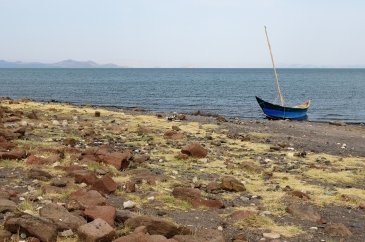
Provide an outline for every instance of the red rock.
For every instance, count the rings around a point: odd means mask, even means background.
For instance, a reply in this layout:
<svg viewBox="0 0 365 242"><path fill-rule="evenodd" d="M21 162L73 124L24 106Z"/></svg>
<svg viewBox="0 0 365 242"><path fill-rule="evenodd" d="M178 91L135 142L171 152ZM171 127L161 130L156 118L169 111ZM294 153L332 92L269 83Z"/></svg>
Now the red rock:
<svg viewBox="0 0 365 242"><path fill-rule="evenodd" d="M225 242L225 240L222 232L217 230L211 229L199 229L195 231L194 230L194 235L176 235L172 238L180 242Z"/></svg>
<svg viewBox="0 0 365 242"><path fill-rule="evenodd" d="M242 183L233 177L229 176L224 176L222 180L222 184L221 187L226 190L230 191L234 191L238 192L241 191L245 191L246 189L243 183Z"/></svg>
<svg viewBox="0 0 365 242"><path fill-rule="evenodd" d="M71 213L65 208L56 204L50 203L41 208L39 212L40 216L41 216L50 220L54 222L57 226L59 230L64 230L71 229L75 231L80 226L84 224L86 224L86 220L83 218L79 216L75 215Z"/></svg>
<svg viewBox="0 0 365 242"><path fill-rule="evenodd" d="M0 139L0 148L5 151L9 150L15 147L16 147L16 145L8 141L4 138L2 139ZM1 136L0 138L2 138Z"/></svg>
<svg viewBox="0 0 365 242"><path fill-rule="evenodd" d="M67 138L63 140L63 143L64 145L74 147L76 144L76 140L72 138Z"/></svg>
<svg viewBox="0 0 365 242"><path fill-rule="evenodd" d="M87 185L91 185L95 183L97 180L98 179L95 173L91 171L87 170L76 170L69 173L69 174L74 177L75 181L75 183L86 183Z"/></svg>
<svg viewBox="0 0 365 242"><path fill-rule="evenodd" d="M103 194L109 194L113 192L117 189L117 185L111 177L107 175L106 175L99 179L93 184L91 189L98 191Z"/></svg>
<svg viewBox="0 0 365 242"><path fill-rule="evenodd" d="M136 192L136 185L135 181L127 181L125 185L125 190L127 193L131 193Z"/></svg>
<svg viewBox="0 0 365 242"><path fill-rule="evenodd" d="M361 202L363 203L360 203L359 208L361 209L365 209L365 202Z"/></svg>
<svg viewBox="0 0 365 242"><path fill-rule="evenodd" d="M134 229L141 226L145 226L147 230L148 233L152 235L162 235L168 238L170 238L180 233L181 232L178 227L174 224L168 221L163 220L158 218L147 216L140 216L132 218L126 220L125 222L125 226L130 227L128 228Z"/></svg>
<svg viewBox="0 0 365 242"><path fill-rule="evenodd" d="M103 220L99 218L98 218L93 221L87 224L83 225L78 228L78 234L81 241L90 242L111 242L115 235L115 231L114 230L108 223Z"/></svg>
<svg viewBox="0 0 365 242"><path fill-rule="evenodd" d="M192 203L193 207L197 207L204 206L210 208L222 208L224 207L224 203L221 200L217 199L209 199L199 198L198 199L194 199L191 201L191 205Z"/></svg>
<svg viewBox="0 0 365 242"><path fill-rule="evenodd" d="M116 216L116 210L114 207L110 206L95 206L87 208L86 208L84 212L85 216L92 219L100 218L102 219L112 226L114 225L114 221Z"/></svg>
<svg viewBox="0 0 365 242"><path fill-rule="evenodd" d="M211 182L207 185L207 189L209 193L210 192L222 189L221 184L220 184L216 182Z"/></svg>
<svg viewBox="0 0 365 242"><path fill-rule="evenodd" d="M296 217L301 219L319 223L323 222L322 221L321 215L315 210L311 207L312 206L302 204L298 204L292 203L294 204L290 204L286 209L286 211Z"/></svg>
<svg viewBox="0 0 365 242"><path fill-rule="evenodd" d="M334 224L333 224L326 226L324 231L331 236L336 237L348 237L352 235L352 233L344 224L340 223L336 223Z"/></svg>
<svg viewBox="0 0 365 242"><path fill-rule="evenodd" d="M38 119L38 116L36 111L34 110L31 111L31 112L26 115L29 119Z"/></svg>
<svg viewBox="0 0 365 242"><path fill-rule="evenodd" d="M105 205L106 201L106 199L97 191L93 190L87 191L83 189L80 190L75 192L71 194L70 199L71 200L75 200L80 206L83 209L94 206L101 205Z"/></svg>
<svg viewBox="0 0 365 242"><path fill-rule="evenodd" d="M255 215L256 215L256 213L252 211L248 210L238 210L240 211L236 211L231 214L230 217L231 218L234 220L241 220L246 219Z"/></svg>
<svg viewBox="0 0 365 242"><path fill-rule="evenodd" d="M309 195L307 195L307 194L300 191L295 190L293 191L286 192L288 193L286 194L297 197L304 199L310 199Z"/></svg>
<svg viewBox="0 0 365 242"><path fill-rule="evenodd" d="M139 215L128 210L117 210L116 215L115 222L120 223L124 223L127 219L135 217L138 217Z"/></svg>
<svg viewBox="0 0 365 242"><path fill-rule="evenodd" d="M57 226L48 220L32 216L33 215L24 214L19 217L8 217L4 224L4 228L9 231L16 234L25 232L28 236L33 236L39 239L43 242L56 242L57 238Z"/></svg>
<svg viewBox="0 0 365 242"><path fill-rule="evenodd" d="M133 156L131 151L130 150L126 150L122 152L116 152L105 154L99 154L98 157L102 162L109 164L115 167L116 169L121 170L128 168L130 161L130 160L132 157Z"/></svg>
<svg viewBox="0 0 365 242"><path fill-rule="evenodd" d="M10 233L10 232L6 230L0 229L0 241L2 242L11 241L10 239L12 235L12 233Z"/></svg>
<svg viewBox="0 0 365 242"><path fill-rule="evenodd" d="M133 162L137 163L138 164L144 163L144 162L149 160L150 158L150 156L148 155L139 155L134 157L133 158Z"/></svg>
<svg viewBox="0 0 365 242"><path fill-rule="evenodd" d="M14 211L18 208L17 207L16 203L12 201L5 198L0 198L0 213L3 213L9 211Z"/></svg>
<svg viewBox="0 0 365 242"><path fill-rule="evenodd" d="M204 147L197 143L193 143L184 147L181 151L184 154L186 154L193 157L198 158L203 158L207 156L208 152Z"/></svg>
<svg viewBox="0 0 365 242"><path fill-rule="evenodd" d="M21 159L26 158L27 154L25 150L20 148L17 148L7 152L0 152L0 159Z"/></svg>
<svg viewBox="0 0 365 242"><path fill-rule="evenodd" d="M39 165L48 164L51 162L45 158L34 156L36 155L31 155L27 158L26 162L27 164L32 165Z"/></svg>
<svg viewBox="0 0 365 242"><path fill-rule="evenodd" d="M169 130L164 133L164 138L167 139L178 140L183 138L184 136L183 134L178 132L174 130Z"/></svg>

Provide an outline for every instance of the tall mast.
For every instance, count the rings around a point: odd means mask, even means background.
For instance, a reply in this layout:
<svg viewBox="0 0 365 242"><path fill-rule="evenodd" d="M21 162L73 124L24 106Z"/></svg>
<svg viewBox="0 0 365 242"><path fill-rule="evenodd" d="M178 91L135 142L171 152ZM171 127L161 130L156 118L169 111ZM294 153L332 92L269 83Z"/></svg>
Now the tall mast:
<svg viewBox="0 0 365 242"><path fill-rule="evenodd" d="M266 37L268 45L270 52L271 59L274 73L276 82L276 87L278 94L279 99L281 106L284 106L285 102L279 85L278 76L275 65L274 60L270 43L267 31L266 26L264 26L265 30Z"/></svg>

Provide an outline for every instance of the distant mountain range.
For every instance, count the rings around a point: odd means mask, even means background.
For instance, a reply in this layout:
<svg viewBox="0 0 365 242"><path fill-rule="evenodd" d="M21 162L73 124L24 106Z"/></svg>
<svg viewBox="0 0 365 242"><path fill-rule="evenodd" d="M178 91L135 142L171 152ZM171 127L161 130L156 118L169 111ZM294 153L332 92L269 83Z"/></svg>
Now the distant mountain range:
<svg viewBox="0 0 365 242"><path fill-rule="evenodd" d="M77 61L69 59L70 60L64 60L59 62L53 63L25 62L18 61L14 62L4 61L6 60L0 60L0 68L121 68L123 67L113 64L99 64L95 62L91 61Z"/></svg>

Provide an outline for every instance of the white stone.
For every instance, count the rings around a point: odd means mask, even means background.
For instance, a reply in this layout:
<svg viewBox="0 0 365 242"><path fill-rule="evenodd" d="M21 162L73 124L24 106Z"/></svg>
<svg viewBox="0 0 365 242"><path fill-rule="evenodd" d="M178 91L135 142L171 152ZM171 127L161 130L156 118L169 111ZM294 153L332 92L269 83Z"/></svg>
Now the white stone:
<svg viewBox="0 0 365 242"><path fill-rule="evenodd" d="M63 128L64 127L68 126L68 121L67 120L63 120L62 123Z"/></svg>
<svg viewBox="0 0 365 242"><path fill-rule="evenodd" d="M218 226L218 228L216 228L220 231L223 231L223 227L222 226Z"/></svg>
<svg viewBox="0 0 365 242"><path fill-rule="evenodd" d="M308 229L313 230L318 230L318 227L311 227Z"/></svg>
<svg viewBox="0 0 365 242"><path fill-rule="evenodd" d="M73 231L70 229L68 230L66 230L58 233L59 236L62 237L69 237L74 235Z"/></svg>
<svg viewBox="0 0 365 242"><path fill-rule="evenodd" d="M280 234L274 233L263 233L263 237L269 239L279 239L280 238Z"/></svg>
<svg viewBox="0 0 365 242"><path fill-rule="evenodd" d="M56 126L59 126L60 124L61 123L57 120L52 120L52 124Z"/></svg>
<svg viewBox="0 0 365 242"><path fill-rule="evenodd" d="M197 160L200 162L205 163L209 162L208 161L208 159L206 158L202 158Z"/></svg>
<svg viewBox="0 0 365 242"><path fill-rule="evenodd" d="M155 197L153 196L147 198L148 201L152 201L155 200Z"/></svg>
<svg viewBox="0 0 365 242"><path fill-rule="evenodd" d="M132 201L129 200L123 203L123 207L126 209L130 208L134 208L136 205L136 203Z"/></svg>
<svg viewBox="0 0 365 242"><path fill-rule="evenodd" d="M198 182L198 178L195 176L192 181L194 182L192 183L197 183Z"/></svg>
<svg viewBox="0 0 365 242"><path fill-rule="evenodd" d="M20 125L23 126L28 126L28 122L24 120L20 122Z"/></svg>

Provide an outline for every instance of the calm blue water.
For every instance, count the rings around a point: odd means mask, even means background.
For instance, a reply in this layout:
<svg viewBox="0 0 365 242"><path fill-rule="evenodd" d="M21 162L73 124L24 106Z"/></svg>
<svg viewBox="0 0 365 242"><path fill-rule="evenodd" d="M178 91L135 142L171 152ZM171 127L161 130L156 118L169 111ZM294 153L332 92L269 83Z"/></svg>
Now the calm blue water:
<svg viewBox="0 0 365 242"><path fill-rule="evenodd" d="M258 95L268 101L274 101L276 97L273 75L271 69L0 69L0 96L9 96L13 98L22 98L27 97L37 100L48 100L52 99L80 104L89 104L105 106L130 107L141 107L153 111L170 111L189 112L200 110L234 117L249 118L260 118L264 117L254 97ZM365 69L279 69L280 83L288 104L296 105L307 99L312 99L312 106L308 112L309 120L338 120L350 122L365 122Z"/></svg>

